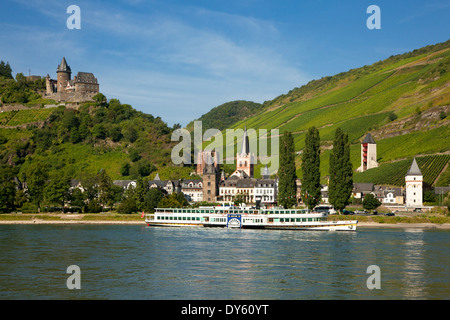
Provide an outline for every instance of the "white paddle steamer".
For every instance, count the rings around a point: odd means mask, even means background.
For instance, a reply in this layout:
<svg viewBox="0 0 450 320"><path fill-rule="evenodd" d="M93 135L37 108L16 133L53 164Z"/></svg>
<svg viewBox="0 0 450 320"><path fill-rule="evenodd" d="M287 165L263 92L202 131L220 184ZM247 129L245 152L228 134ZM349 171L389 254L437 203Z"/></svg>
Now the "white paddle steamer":
<svg viewBox="0 0 450 320"><path fill-rule="evenodd" d="M219 206L217 207L183 208L157 208L154 213L145 215L145 221L148 226L187 227L213 227L236 228L271 229L304 230L345 231L356 231L358 220L344 221L327 221L327 212L310 212L305 209L258 209L239 207L225 207Z"/></svg>

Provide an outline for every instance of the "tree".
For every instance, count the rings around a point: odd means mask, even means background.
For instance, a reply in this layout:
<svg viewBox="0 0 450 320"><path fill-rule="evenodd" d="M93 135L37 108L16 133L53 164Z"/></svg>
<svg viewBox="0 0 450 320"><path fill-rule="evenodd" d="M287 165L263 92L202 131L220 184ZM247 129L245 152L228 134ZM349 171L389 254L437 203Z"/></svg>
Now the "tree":
<svg viewBox="0 0 450 320"><path fill-rule="evenodd" d="M105 127L101 124L97 124L93 127L92 132L93 137L100 139L105 139L107 133Z"/></svg>
<svg viewBox="0 0 450 320"><path fill-rule="evenodd" d="M121 166L120 171L121 175L124 176L129 176L130 172L130 167L131 167L129 163L125 163Z"/></svg>
<svg viewBox="0 0 450 320"><path fill-rule="evenodd" d="M129 125L130 126L125 127L123 131L123 136L132 143L133 143L137 140L139 136L137 131L133 126Z"/></svg>
<svg viewBox="0 0 450 320"><path fill-rule="evenodd" d="M115 194L114 195L114 190L112 187L112 181L104 169L101 169L98 175L97 174L98 188L98 198L99 202L103 207L108 206L112 206L114 202Z"/></svg>
<svg viewBox="0 0 450 320"><path fill-rule="evenodd" d="M0 213L4 213L11 212L15 207L16 189L16 185L14 181L14 177L12 168L8 166L1 166L0 169Z"/></svg>
<svg viewBox="0 0 450 320"><path fill-rule="evenodd" d="M279 182L278 203L282 205L285 208L289 208L296 204L296 178L297 180L295 164L294 141L291 132L286 131L280 140L280 147L279 151L280 159L280 167L278 173L279 178Z"/></svg>
<svg viewBox="0 0 450 320"><path fill-rule="evenodd" d="M136 199L136 189L131 187L127 189L126 189L123 195L122 201L121 202L117 209L119 213L129 214L137 212L139 210Z"/></svg>
<svg viewBox="0 0 450 320"><path fill-rule="evenodd" d="M97 105L103 105L105 104L107 100L106 96L101 93L98 93L91 98L99 104Z"/></svg>
<svg viewBox="0 0 450 320"><path fill-rule="evenodd" d="M342 129L339 127L336 131L332 151L330 155L330 168L329 197L329 202L333 205L336 210L342 211L349 203L353 188L353 174L352 165L350 159L350 145L348 139L348 135L343 133Z"/></svg>
<svg viewBox="0 0 450 320"><path fill-rule="evenodd" d="M363 203L363 208L367 210L373 210L377 208L381 205L381 203L373 194L369 193L364 196Z"/></svg>
<svg viewBox="0 0 450 320"><path fill-rule="evenodd" d="M245 203L245 195L242 193L238 193L234 198L234 205L239 206L241 206L239 205Z"/></svg>
<svg viewBox="0 0 450 320"><path fill-rule="evenodd" d="M78 188L74 188L71 193L70 196L70 202L71 206L79 207L83 207L85 204L84 199L85 201L85 198L83 192Z"/></svg>
<svg viewBox="0 0 450 320"><path fill-rule="evenodd" d="M145 196L144 201L144 210L150 212L154 212L154 209L158 207L159 202L164 198L164 194L160 189L156 188L153 188L148 190Z"/></svg>
<svg viewBox="0 0 450 320"><path fill-rule="evenodd" d="M27 171L26 175L27 179L26 179L28 190L29 195L32 202L36 204L38 208L38 212L41 212L41 208L40 205L44 198L44 192L46 184L48 177L48 172L46 167L43 163L35 162L34 161Z"/></svg>
<svg viewBox="0 0 450 320"><path fill-rule="evenodd" d="M12 72L12 70L9 64L9 62L6 63L2 60L0 63L0 77L4 77L8 79L13 79Z"/></svg>
<svg viewBox="0 0 450 320"><path fill-rule="evenodd" d="M121 131L120 127L116 126L110 129L109 135L114 142L117 142L121 140L123 136L121 132Z"/></svg>
<svg viewBox="0 0 450 320"><path fill-rule="evenodd" d="M305 147L302 156L302 170L303 174L302 181L302 197L305 204L312 210L320 201L321 195L320 172L320 138L318 128L312 127L308 129L305 140Z"/></svg>
<svg viewBox="0 0 450 320"><path fill-rule="evenodd" d="M51 203L55 203L61 205L64 209L65 202L69 200L70 178L60 171L59 171L55 174L54 174L50 181L45 188L45 199Z"/></svg>
<svg viewBox="0 0 450 320"><path fill-rule="evenodd" d="M184 202L182 203L180 203L177 193L173 193L161 199L159 203L158 202L158 207L163 208L182 208Z"/></svg>
<svg viewBox="0 0 450 320"><path fill-rule="evenodd" d="M146 183L142 177L139 177L136 182L136 187L134 191L134 196L138 210L143 210L144 208L145 198L147 191L148 187L148 183Z"/></svg>

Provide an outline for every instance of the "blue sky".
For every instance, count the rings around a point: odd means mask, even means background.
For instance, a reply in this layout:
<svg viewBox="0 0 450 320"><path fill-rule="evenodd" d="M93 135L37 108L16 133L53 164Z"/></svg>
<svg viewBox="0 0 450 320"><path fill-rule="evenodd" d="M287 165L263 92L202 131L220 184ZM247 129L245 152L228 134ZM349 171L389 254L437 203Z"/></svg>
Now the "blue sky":
<svg viewBox="0 0 450 320"><path fill-rule="evenodd" d="M144 112L159 116L170 125L180 122L183 126L216 106L232 100L249 100L262 103L312 80L356 68L431 44L448 41L450 33L450 0L410 1L351 0L339 1L307 0L300 1L212 0L185 1L157 0L80 1L76 0L2 0L0 27L0 60L9 61L15 73L46 75L56 78L56 68L64 55L74 75L79 71L93 72L100 82L100 91L110 98L116 98ZM367 7L373 4L381 8L381 30L370 30L365 26L370 14L366 14ZM81 30L69 30L65 23L70 16L65 9L73 4L81 8Z"/></svg>

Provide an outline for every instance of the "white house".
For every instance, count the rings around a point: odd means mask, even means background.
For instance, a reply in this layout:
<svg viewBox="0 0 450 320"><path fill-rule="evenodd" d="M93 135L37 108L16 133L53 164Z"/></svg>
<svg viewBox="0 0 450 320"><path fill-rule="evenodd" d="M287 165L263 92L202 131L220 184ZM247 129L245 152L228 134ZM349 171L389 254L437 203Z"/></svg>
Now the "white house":
<svg viewBox="0 0 450 320"><path fill-rule="evenodd" d="M219 197L225 202L233 202L235 197L237 193L237 189L236 185L238 180L237 178L229 178L229 179L221 181L219 185Z"/></svg>
<svg viewBox="0 0 450 320"><path fill-rule="evenodd" d="M276 180L272 179L260 179L256 181L254 193L256 202L259 199L261 204L273 204L276 202L277 198L277 191Z"/></svg>
<svg viewBox="0 0 450 320"><path fill-rule="evenodd" d="M203 199L203 184L202 179L190 179L186 180L183 180L182 184L181 185L181 191L184 195L187 201L192 202L201 202Z"/></svg>

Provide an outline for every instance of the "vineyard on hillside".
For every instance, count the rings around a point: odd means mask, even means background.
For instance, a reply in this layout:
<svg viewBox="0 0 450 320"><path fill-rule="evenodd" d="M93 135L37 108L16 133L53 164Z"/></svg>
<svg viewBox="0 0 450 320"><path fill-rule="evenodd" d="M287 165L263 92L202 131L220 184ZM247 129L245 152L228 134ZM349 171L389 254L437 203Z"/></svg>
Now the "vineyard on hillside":
<svg viewBox="0 0 450 320"><path fill-rule="evenodd" d="M8 111L0 113L0 125L5 126L15 126L29 123L33 123L46 120L54 110L54 108L46 108L44 109L32 109L18 110Z"/></svg>
<svg viewBox="0 0 450 320"><path fill-rule="evenodd" d="M405 185L405 176L412 163L412 159L395 162L381 165L380 167L372 169L362 173L358 173L354 175L354 182L364 182L382 185L403 186ZM431 186L450 160L450 155L433 155L431 156L417 157L416 159L424 179L424 183Z"/></svg>

